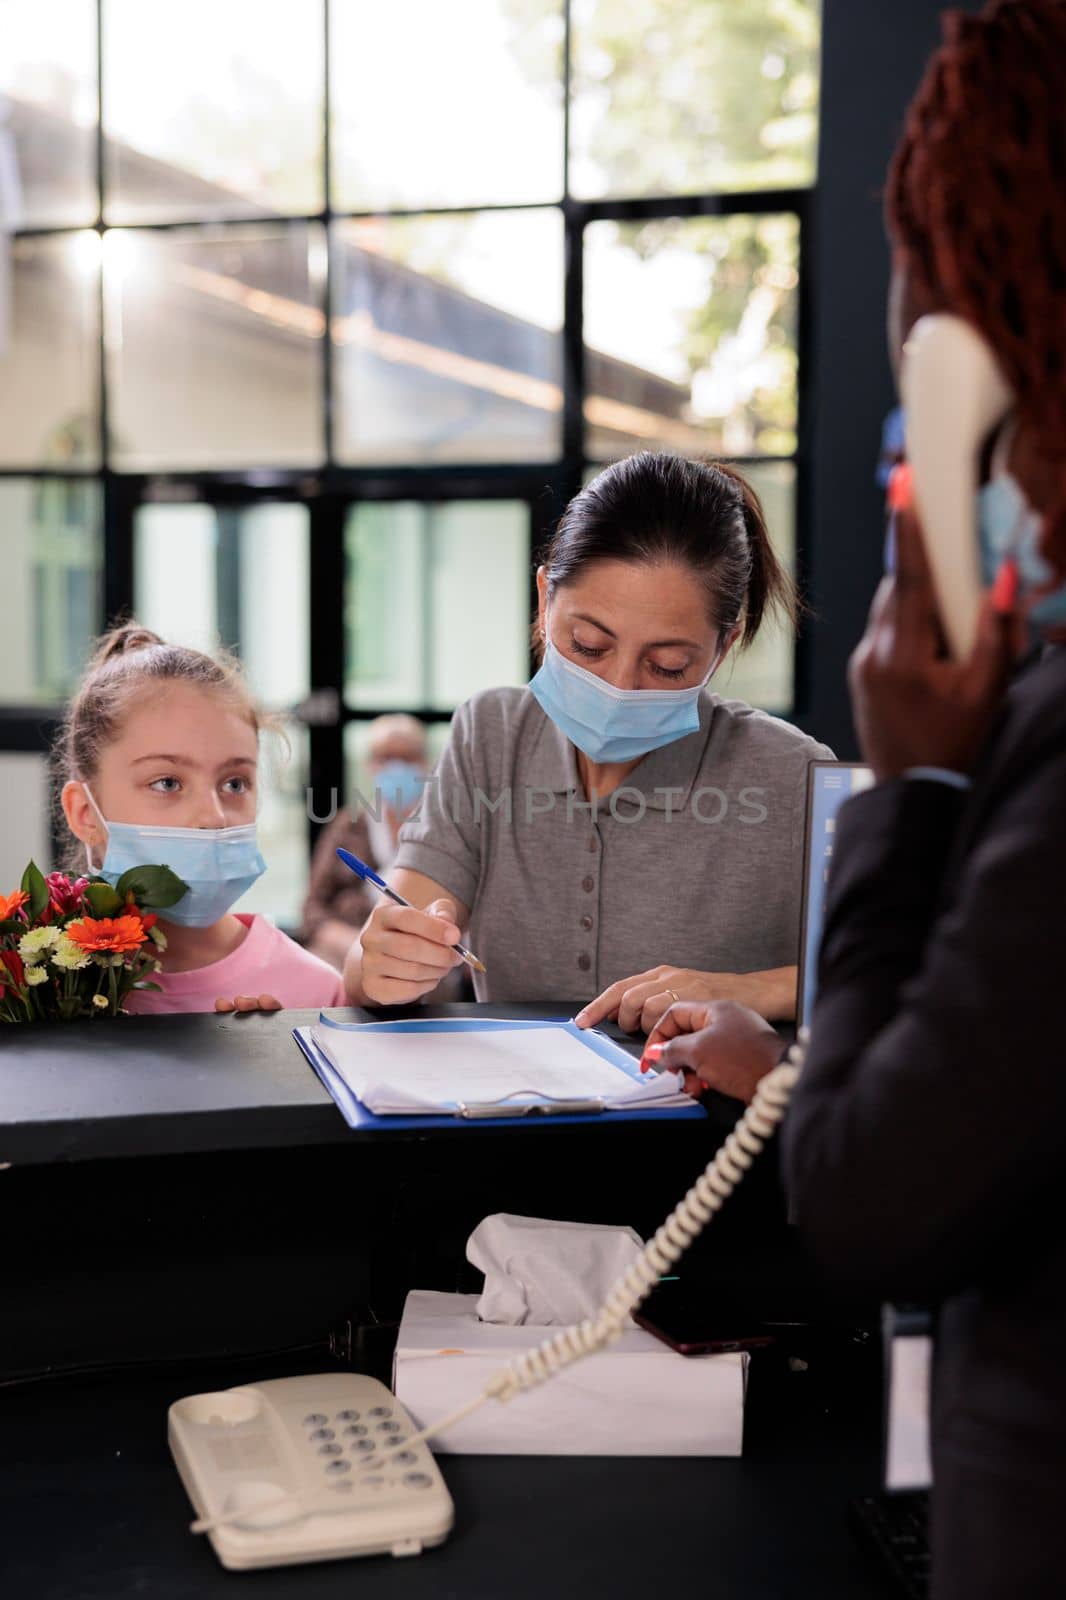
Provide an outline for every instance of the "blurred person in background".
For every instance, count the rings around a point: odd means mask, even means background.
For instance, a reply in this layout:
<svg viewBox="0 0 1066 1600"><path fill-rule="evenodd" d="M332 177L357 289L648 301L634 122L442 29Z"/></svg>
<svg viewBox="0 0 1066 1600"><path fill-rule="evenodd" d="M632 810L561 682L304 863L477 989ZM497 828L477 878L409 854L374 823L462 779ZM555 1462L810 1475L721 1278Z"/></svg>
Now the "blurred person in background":
<svg viewBox="0 0 1066 1600"><path fill-rule="evenodd" d="M379 717L370 724L367 761L371 792L365 796L356 794L354 805L342 808L320 834L312 856L308 890L303 909L301 936L310 951L340 969L357 932L380 897L365 885L335 855L341 846L385 876L395 857L401 824L419 802L428 774L426 729L416 718L402 713Z"/></svg>

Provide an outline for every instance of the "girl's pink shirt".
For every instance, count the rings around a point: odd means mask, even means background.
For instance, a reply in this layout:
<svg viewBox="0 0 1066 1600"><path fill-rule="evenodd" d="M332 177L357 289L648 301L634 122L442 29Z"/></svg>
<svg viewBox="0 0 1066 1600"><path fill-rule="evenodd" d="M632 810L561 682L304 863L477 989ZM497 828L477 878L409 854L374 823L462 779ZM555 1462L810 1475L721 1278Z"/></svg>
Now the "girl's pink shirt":
<svg viewBox="0 0 1066 1600"><path fill-rule="evenodd" d="M238 947L222 959L202 967L175 973L160 972L154 979L161 991L134 991L126 1001L126 1010L134 1014L158 1014L213 1011L216 999L265 994L273 995L285 1008L337 1007L347 1005L341 974L319 958L306 951L259 914L236 913L249 931Z"/></svg>

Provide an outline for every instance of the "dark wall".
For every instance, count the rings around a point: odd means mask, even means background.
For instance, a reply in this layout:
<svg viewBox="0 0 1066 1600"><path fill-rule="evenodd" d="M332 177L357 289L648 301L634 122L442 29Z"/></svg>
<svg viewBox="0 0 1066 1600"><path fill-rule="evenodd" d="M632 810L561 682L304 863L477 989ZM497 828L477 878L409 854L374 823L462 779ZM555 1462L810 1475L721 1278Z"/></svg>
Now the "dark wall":
<svg viewBox="0 0 1066 1600"><path fill-rule="evenodd" d="M894 402L884 331L889 258L882 221L882 193L887 164L927 57L940 40L941 0L823 0L823 53L819 169L813 227L809 405L805 421L812 465L807 495L807 592L816 616L807 624L800 664L801 724L846 757L856 754L846 687L847 658L860 635L880 572L883 520L882 497L873 480L883 418ZM979 2L958 8L979 11Z"/></svg>

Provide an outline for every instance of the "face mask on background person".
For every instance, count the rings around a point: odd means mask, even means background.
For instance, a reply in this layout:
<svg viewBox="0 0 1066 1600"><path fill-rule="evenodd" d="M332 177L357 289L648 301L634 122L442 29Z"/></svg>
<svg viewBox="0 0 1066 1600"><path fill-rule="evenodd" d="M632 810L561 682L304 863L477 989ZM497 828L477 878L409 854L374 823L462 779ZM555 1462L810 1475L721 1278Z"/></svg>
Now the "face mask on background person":
<svg viewBox="0 0 1066 1600"><path fill-rule="evenodd" d="M397 760L392 760L383 764L375 778L375 790L392 810L399 815L406 815L418 804L427 781L426 775L421 767L412 762Z"/></svg>
<svg viewBox="0 0 1066 1600"><path fill-rule="evenodd" d="M90 870L114 886L123 873L134 867L160 864L168 867L189 886L182 898L162 914L166 921L188 927L208 927L219 921L266 870L266 864L258 849L255 823L216 829L187 828L113 822L105 818L86 784L85 791L108 835L102 867L94 866L90 845L85 845Z"/></svg>

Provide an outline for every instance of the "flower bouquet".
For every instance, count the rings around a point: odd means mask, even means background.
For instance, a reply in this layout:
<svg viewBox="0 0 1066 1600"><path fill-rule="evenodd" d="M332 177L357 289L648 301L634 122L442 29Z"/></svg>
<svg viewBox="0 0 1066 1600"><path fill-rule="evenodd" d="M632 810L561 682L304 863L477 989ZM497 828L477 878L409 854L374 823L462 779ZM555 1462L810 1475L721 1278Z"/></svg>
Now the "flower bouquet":
<svg viewBox="0 0 1066 1600"><path fill-rule="evenodd" d="M113 886L101 878L71 877L57 871L45 876L31 860L22 878L20 888L0 899L0 1023L119 1015L131 990L160 988L151 978L160 970L159 953L167 947L165 937L156 924L159 912L177 903L188 886L166 866L148 865L131 868Z"/></svg>

